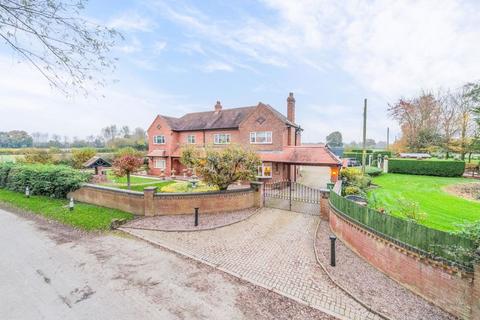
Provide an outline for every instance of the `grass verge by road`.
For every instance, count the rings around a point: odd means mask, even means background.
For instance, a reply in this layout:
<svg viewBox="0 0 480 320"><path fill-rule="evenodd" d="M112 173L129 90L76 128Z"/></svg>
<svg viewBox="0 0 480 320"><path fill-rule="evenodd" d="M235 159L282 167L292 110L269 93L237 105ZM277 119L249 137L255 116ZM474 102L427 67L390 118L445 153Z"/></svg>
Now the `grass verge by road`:
<svg viewBox="0 0 480 320"><path fill-rule="evenodd" d="M89 231L108 230L113 219L124 219L129 220L133 219L133 215L129 213L118 210L81 203L76 203L73 212L68 209L68 200L64 199L58 199L42 196L32 196L28 199L21 193L14 192L0 188L0 203L5 203L12 207L22 210L41 215L47 218L52 219L73 227Z"/></svg>
<svg viewBox="0 0 480 320"><path fill-rule="evenodd" d="M399 199L405 199L417 202L421 211L427 214L425 221L421 221L422 224L439 230L450 231L458 229L456 225L466 222L472 222L480 220L480 202L471 201L448 193L443 190L448 185L473 182L476 181L463 178L453 178L426 176L399 174L385 174L373 179L373 183L380 187L368 192L369 203L376 202L376 207L382 207L389 213L396 216L401 216L399 209Z"/></svg>

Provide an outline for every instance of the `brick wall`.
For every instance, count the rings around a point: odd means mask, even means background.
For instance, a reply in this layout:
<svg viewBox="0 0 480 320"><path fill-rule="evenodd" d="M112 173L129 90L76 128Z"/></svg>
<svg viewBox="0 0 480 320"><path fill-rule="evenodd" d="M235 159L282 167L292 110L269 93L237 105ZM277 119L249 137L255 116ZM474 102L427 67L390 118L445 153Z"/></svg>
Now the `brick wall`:
<svg viewBox="0 0 480 320"><path fill-rule="evenodd" d="M479 319L478 314L473 316L472 302L474 295L474 274L462 271L425 258L398 246L367 231L357 225L347 221L330 208L329 219L330 226L334 233L348 246L355 252L381 271L411 290L448 312L460 318L467 319ZM478 309L479 290L476 290L476 301ZM476 276L480 279L480 270L477 266Z"/></svg>
<svg viewBox="0 0 480 320"><path fill-rule="evenodd" d="M154 188L146 188L144 192L137 192L87 184L68 195L78 201L121 210L138 215L163 215L188 214L193 212L195 207L200 208L200 213L208 213L223 212L241 210L253 207L260 207L262 202L261 196L262 188L254 188L217 192L195 193L156 193Z"/></svg>
<svg viewBox="0 0 480 320"><path fill-rule="evenodd" d="M143 192L137 192L119 189L87 184L75 191L69 194L68 197L72 197L77 201L93 204L109 208L117 209L139 215L144 215L144 196Z"/></svg>

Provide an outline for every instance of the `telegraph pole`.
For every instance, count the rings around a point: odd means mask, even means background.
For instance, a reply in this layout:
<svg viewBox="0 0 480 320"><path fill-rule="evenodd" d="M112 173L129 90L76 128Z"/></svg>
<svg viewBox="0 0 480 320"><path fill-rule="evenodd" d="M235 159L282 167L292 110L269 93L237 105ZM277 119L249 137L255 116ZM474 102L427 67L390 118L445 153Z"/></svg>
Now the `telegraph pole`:
<svg viewBox="0 0 480 320"><path fill-rule="evenodd" d="M367 100L365 97L364 102L363 122L363 136L362 155L362 172L363 176L365 174L366 156L366 133L367 113Z"/></svg>
<svg viewBox="0 0 480 320"><path fill-rule="evenodd" d="M386 150L389 151L389 127L387 127L387 139Z"/></svg>

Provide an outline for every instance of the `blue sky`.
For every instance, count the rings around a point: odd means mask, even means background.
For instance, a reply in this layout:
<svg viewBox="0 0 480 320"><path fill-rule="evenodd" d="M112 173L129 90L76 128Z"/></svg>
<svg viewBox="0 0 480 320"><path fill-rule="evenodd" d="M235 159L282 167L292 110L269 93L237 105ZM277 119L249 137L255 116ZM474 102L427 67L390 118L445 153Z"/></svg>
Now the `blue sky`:
<svg viewBox="0 0 480 320"><path fill-rule="evenodd" d="M323 141L329 132L339 129L347 141L361 140L361 118L363 98L369 98L368 137L385 141L386 126L390 126L394 137L399 131L395 123L387 118L386 109L389 102L416 94L422 89L455 88L468 81L478 80L480 72L480 23L478 2L449 0L429 1L318 0L170 1L159 0L129 1L90 1L85 13L90 18L120 30L126 38L112 52L119 60L115 80L100 92L105 98L97 96L66 98L49 88L47 83L27 65L18 63L9 51L0 48L0 73L10 76L0 78L0 130L20 129L80 137L99 132L101 128L112 123L147 127L157 113L180 117L184 112L211 110L218 99L225 108L257 104L260 100L285 113L287 92L294 91L297 102L297 121L304 129L304 141Z"/></svg>

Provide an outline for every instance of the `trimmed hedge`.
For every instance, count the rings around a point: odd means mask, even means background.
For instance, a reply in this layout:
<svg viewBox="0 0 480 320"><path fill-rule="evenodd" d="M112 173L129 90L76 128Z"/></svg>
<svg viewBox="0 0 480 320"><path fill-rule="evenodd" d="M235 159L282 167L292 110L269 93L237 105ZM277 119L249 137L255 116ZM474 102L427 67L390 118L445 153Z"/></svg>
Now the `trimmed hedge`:
<svg viewBox="0 0 480 320"><path fill-rule="evenodd" d="M89 181L91 174L75 170L71 167L59 165L25 164L18 164L6 163L0 165L0 188L5 188L12 191L20 192L24 192L26 187L28 186L32 195L41 195L59 198L65 198L68 193L77 189L85 182Z"/></svg>
<svg viewBox="0 0 480 320"><path fill-rule="evenodd" d="M462 176L465 170L465 161L443 160L427 160L405 159L389 159L388 166L388 172L393 173L436 176L449 177L457 177Z"/></svg>

